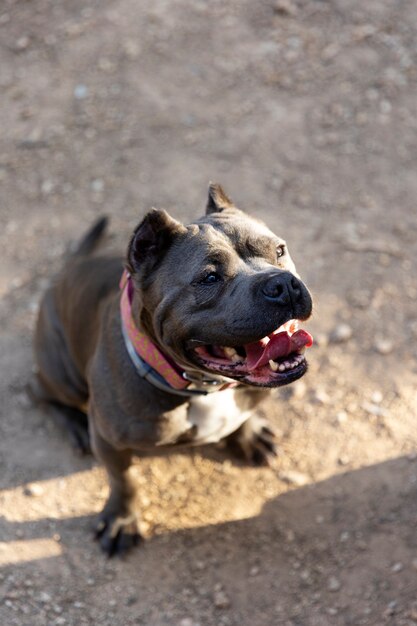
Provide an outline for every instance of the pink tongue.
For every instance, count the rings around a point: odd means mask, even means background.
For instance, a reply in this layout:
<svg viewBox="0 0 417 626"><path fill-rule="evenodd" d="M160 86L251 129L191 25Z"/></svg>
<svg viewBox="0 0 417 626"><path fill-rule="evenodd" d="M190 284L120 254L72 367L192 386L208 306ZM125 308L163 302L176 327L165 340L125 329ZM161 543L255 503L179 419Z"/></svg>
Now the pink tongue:
<svg viewBox="0 0 417 626"><path fill-rule="evenodd" d="M286 331L271 335L269 342L265 345L260 341L245 345L247 357L247 366L250 371L266 364L270 360L275 360L283 357L304 347L310 347L313 342L313 338L307 331L300 329L290 336Z"/></svg>

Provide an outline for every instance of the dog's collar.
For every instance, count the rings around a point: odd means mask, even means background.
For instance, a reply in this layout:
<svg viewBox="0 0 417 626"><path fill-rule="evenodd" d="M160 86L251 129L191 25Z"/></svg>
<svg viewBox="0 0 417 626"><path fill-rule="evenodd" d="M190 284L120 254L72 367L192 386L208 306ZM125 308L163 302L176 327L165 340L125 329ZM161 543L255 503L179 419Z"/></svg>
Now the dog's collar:
<svg viewBox="0 0 417 626"><path fill-rule="evenodd" d="M131 307L133 295L133 284L130 274L125 270L122 275L120 282L121 295L120 306L122 333L128 354L138 374L159 389L177 395L185 396L198 395L206 395L211 392L217 391L236 386L239 383L220 377L215 379L207 378L199 379L188 373L174 363L150 340L148 336L137 328L132 315Z"/></svg>

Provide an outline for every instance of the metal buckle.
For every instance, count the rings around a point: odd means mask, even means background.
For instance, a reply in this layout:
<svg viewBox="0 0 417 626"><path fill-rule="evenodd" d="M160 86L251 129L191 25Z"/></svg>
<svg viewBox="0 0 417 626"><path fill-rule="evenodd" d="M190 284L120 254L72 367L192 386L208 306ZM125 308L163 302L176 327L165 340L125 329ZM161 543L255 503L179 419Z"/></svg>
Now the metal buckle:
<svg viewBox="0 0 417 626"><path fill-rule="evenodd" d="M199 385L197 384L206 385L220 385L224 384L224 381L217 380L213 379L200 378L199 379L197 374L195 377L187 372L183 372L182 377L186 380L194 384Z"/></svg>

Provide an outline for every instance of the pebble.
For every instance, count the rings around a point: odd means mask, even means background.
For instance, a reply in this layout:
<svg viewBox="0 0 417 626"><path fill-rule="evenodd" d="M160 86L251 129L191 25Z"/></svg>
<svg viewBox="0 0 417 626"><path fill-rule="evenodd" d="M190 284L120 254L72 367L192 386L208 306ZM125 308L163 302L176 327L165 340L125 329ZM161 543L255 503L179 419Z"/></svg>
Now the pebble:
<svg viewBox="0 0 417 626"><path fill-rule="evenodd" d="M52 598L51 595L43 591L41 593L40 591L38 598L40 602L46 604L50 602L51 602Z"/></svg>
<svg viewBox="0 0 417 626"><path fill-rule="evenodd" d="M49 180L44 180L41 185L41 190L42 194L47 195L51 194L54 189L55 185L54 185L53 181Z"/></svg>
<svg viewBox="0 0 417 626"><path fill-rule="evenodd" d="M278 0L274 3L273 10L277 13L286 16L295 16L297 13L297 6L290 0Z"/></svg>
<svg viewBox="0 0 417 626"><path fill-rule="evenodd" d="M91 183L91 187L92 191L97 192L102 192L104 189L104 181L101 179L94 179Z"/></svg>
<svg viewBox="0 0 417 626"><path fill-rule="evenodd" d="M329 615L333 616L337 615L338 611L338 609L334 607L330 607L326 609L326 611Z"/></svg>
<svg viewBox="0 0 417 626"><path fill-rule="evenodd" d="M381 403L383 399L383 395L381 391L377 390L373 392L371 396L371 401L376 404L380 404Z"/></svg>
<svg viewBox="0 0 417 626"><path fill-rule="evenodd" d="M403 564L400 562L396 562L391 568L391 570L393 573L397 573L402 571L403 569Z"/></svg>
<svg viewBox="0 0 417 626"><path fill-rule="evenodd" d="M346 411L339 411L336 415L336 421L340 424L345 423L348 419L348 415Z"/></svg>
<svg viewBox="0 0 417 626"><path fill-rule="evenodd" d="M35 497L40 496L44 493L44 489L41 485L36 483L31 483L33 484L26 485L23 490L24 495L30 497Z"/></svg>
<svg viewBox="0 0 417 626"><path fill-rule="evenodd" d="M384 616L391 616L395 614L396 612L397 607L398 603L396 600L392 600L394 601L389 602L384 612Z"/></svg>
<svg viewBox="0 0 417 626"><path fill-rule="evenodd" d="M377 417L387 417L390 413L385 409L379 405L369 402L364 402L361 406L367 413L373 415Z"/></svg>
<svg viewBox="0 0 417 626"><path fill-rule="evenodd" d="M228 597L225 592L221 589L216 589L213 598L215 607L221 609L225 609L229 607L230 605L230 601Z"/></svg>
<svg viewBox="0 0 417 626"><path fill-rule="evenodd" d="M15 49L18 51L23 51L27 49L29 45L30 41L28 37L26 36L21 36L15 43Z"/></svg>
<svg viewBox="0 0 417 626"><path fill-rule="evenodd" d="M349 325L345 323L341 323L336 326L330 334L329 339L330 343L342 343L346 342L351 338L353 334L353 330Z"/></svg>
<svg viewBox="0 0 417 626"><path fill-rule="evenodd" d="M335 592L341 589L341 584L340 582L335 576L331 576L328 581L327 587L329 591Z"/></svg>
<svg viewBox="0 0 417 626"><path fill-rule="evenodd" d="M309 483L309 478L306 474L293 470L284 471L279 473L279 478L283 481L300 487L305 485Z"/></svg>
<svg viewBox="0 0 417 626"><path fill-rule="evenodd" d="M324 405L328 404L330 401L330 397L327 393L327 392L322 389L319 388L314 391L313 397L313 401L316 403Z"/></svg>
<svg viewBox="0 0 417 626"><path fill-rule="evenodd" d="M375 341L374 347L377 352L382 355L386 355L390 354L393 350L394 349L394 345L392 341L388 339L379 339Z"/></svg>
<svg viewBox="0 0 417 626"><path fill-rule="evenodd" d="M75 99L80 100L85 99L88 95L88 88L86 85L82 84L78 84L74 89L74 95Z"/></svg>

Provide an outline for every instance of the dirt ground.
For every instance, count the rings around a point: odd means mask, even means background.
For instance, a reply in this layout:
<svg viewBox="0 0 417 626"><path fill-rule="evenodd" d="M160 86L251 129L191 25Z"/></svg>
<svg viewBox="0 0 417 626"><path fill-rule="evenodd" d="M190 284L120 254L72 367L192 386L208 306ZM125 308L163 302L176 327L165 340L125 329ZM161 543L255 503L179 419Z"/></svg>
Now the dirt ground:
<svg viewBox="0 0 417 626"><path fill-rule="evenodd" d="M266 626L417 625L417 431L416 427L417 353L417 173L417 3L413 0L244 0L240 2L192 0L140 2L136 0L3 0L0 7L0 247L0 372L0 623L5 626L86 625L109 626ZM123 560L106 560L91 537L91 522L106 498L105 472L90 458L77 458L57 425L29 403L24 390L32 369L31 338L41 292L59 266L65 250L99 214L111 215L112 234L107 247L122 250L134 225L151 205L166 208L185 222L202 214L209 179L221 182L238 205L263 219L289 242L297 267L315 296L315 315L307 327L318 340L310 353L310 373L292 386L272 393L263 409L279 432L280 455L272 468L258 469L233 461L222 450L210 448L139 460L135 466L146 544Z"/></svg>

